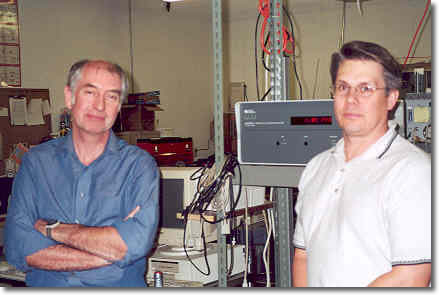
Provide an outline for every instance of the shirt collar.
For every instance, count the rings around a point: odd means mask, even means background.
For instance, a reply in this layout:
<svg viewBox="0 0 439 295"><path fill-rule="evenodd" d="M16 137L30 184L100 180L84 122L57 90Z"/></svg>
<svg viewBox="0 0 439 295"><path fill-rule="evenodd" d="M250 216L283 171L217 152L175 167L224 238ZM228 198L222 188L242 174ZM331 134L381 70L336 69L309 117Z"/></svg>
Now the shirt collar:
<svg viewBox="0 0 439 295"><path fill-rule="evenodd" d="M397 125L395 122L390 120L388 123L389 128L385 134L380 138L372 145L362 154L355 159L366 159L377 158L387 149L389 144L393 141L397 131L395 129ZM343 159L343 162L345 158L344 151L344 138L341 138L338 142L334 148L333 146L331 153L337 157Z"/></svg>
<svg viewBox="0 0 439 295"><path fill-rule="evenodd" d="M103 154L107 153L114 154L120 154L119 141L117 137L112 130L110 130L110 134L105 148ZM60 140L58 148L66 153L75 154L74 146L73 143L72 132L70 132L65 136L59 139Z"/></svg>

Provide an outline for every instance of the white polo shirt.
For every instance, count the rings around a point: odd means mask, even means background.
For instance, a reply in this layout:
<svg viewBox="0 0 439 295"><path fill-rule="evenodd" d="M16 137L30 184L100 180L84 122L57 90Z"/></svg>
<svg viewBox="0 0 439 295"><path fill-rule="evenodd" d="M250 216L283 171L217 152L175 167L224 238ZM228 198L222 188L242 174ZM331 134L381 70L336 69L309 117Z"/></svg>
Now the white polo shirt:
<svg viewBox="0 0 439 295"><path fill-rule="evenodd" d="M307 253L307 272L308 286L321 287L355 287L366 286L381 275L390 271L393 265L431 262L431 160L430 156L395 133L394 128L390 128L388 132L364 153L346 163L344 153L344 140L340 140L335 147L318 155L311 160L304 171L299 184L299 194L296 206L297 219L293 242L295 247L305 249ZM388 146L387 151L379 158Z"/></svg>

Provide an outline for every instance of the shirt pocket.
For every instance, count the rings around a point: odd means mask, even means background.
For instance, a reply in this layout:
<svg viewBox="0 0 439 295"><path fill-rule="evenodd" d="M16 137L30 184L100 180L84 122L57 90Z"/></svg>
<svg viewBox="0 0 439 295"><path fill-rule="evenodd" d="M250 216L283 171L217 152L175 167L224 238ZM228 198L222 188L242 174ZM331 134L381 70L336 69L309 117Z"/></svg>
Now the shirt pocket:
<svg viewBox="0 0 439 295"><path fill-rule="evenodd" d="M121 201L122 197L119 189L109 187L111 188L104 189L100 191L96 190L90 194L89 198L90 198L87 209L88 211L86 218L92 226L107 226L112 224L120 218L121 218L121 214L120 210L121 206Z"/></svg>

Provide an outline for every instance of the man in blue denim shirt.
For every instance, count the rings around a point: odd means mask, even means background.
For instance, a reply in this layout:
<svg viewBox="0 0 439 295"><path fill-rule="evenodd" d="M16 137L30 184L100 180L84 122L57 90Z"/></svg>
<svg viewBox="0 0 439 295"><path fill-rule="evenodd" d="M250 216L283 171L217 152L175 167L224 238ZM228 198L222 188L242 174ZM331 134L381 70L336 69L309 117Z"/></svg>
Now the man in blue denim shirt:
<svg viewBox="0 0 439 295"><path fill-rule="evenodd" d="M26 273L26 284L30 286L47 287L106 287L110 286L125 287L139 287L146 286L144 278L146 263L146 256L153 244L157 230L158 212L159 171L155 161L148 153L117 138L111 130L122 103L127 94L127 77L119 66L110 62L84 60L73 65L69 73L67 85L64 90L66 106L72 111L72 130L69 135L38 145L25 154L14 182L5 225L5 254L8 262Z"/></svg>

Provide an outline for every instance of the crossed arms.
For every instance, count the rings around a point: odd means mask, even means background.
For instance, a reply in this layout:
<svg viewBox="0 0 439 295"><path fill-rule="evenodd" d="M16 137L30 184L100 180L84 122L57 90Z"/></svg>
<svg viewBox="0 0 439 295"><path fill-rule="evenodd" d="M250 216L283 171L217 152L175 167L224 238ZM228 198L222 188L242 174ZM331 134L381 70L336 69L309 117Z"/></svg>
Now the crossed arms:
<svg viewBox="0 0 439 295"><path fill-rule="evenodd" d="M52 239L60 243L41 250L26 257L27 265L37 268L56 271L77 271L97 268L112 264L112 262L122 259L125 255L127 251L127 246L115 228L110 226L98 227L90 227L78 224L61 224L51 232ZM47 221L40 219L35 222L34 228L46 237L46 227ZM125 221L133 217L140 209L139 205L127 215Z"/></svg>

